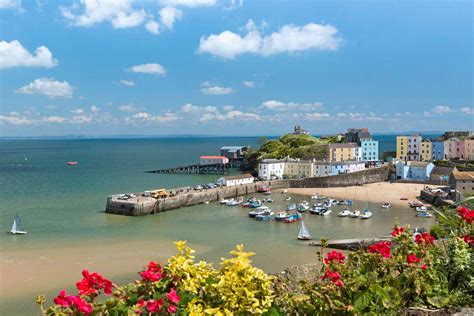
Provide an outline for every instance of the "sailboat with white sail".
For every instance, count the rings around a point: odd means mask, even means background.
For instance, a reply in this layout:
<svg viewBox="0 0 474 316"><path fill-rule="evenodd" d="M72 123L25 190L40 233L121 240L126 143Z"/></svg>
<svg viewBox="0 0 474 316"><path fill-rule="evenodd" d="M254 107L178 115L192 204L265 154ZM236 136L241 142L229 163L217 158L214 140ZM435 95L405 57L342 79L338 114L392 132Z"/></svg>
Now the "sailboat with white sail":
<svg viewBox="0 0 474 316"><path fill-rule="evenodd" d="M10 230L8 233L8 234L17 235L23 235L27 234L27 232L23 230L21 222L21 220L18 214L16 214L14 221Z"/></svg>
<svg viewBox="0 0 474 316"><path fill-rule="evenodd" d="M300 230L297 238L300 240L310 240L311 238L308 230L304 222L302 220Z"/></svg>

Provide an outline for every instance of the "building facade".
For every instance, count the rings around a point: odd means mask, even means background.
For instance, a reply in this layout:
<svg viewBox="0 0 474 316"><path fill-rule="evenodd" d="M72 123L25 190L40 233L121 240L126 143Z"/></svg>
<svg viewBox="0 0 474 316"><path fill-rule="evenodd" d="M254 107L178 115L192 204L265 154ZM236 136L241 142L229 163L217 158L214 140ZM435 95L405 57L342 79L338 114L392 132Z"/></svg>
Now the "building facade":
<svg viewBox="0 0 474 316"><path fill-rule="evenodd" d="M330 162L322 161L315 161L313 164L313 177L318 177L331 176L332 174L332 169L331 164Z"/></svg>
<svg viewBox="0 0 474 316"><path fill-rule="evenodd" d="M310 177L314 174L313 167L314 160L304 160L288 158L285 160L284 171L284 175L288 176L289 178L298 177L304 178L306 177Z"/></svg>
<svg viewBox="0 0 474 316"><path fill-rule="evenodd" d="M244 159L250 147L248 146L224 146L220 148L220 152L221 156L225 156L229 159Z"/></svg>
<svg viewBox="0 0 474 316"><path fill-rule="evenodd" d="M444 142L439 140L437 140L432 142L432 160L443 160L445 159L444 146Z"/></svg>
<svg viewBox="0 0 474 316"><path fill-rule="evenodd" d="M356 143L332 143L328 145L328 160L331 162L337 162L349 160L355 160L360 154L358 153L359 149Z"/></svg>
<svg viewBox="0 0 474 316"><path fill-rule="evenodd" d="M443 142L445 143L444 144L445 159L464 159L464 141L460 140L459 138L453 137Z"/></svg>
<svg viewBox="0 0 474 316"><path fill-rule="evenodd" d="M284 170L285 164L284 160L272 159L263 159L258 165L258 177L261 179L269 180L274 179L282 179L284 174Z"/></svg>
<svg viewBox="0 0 474 316"><path fill-rule="evenodd" d="M356 143L360 145L362 140L371 140L372 136L368 129L369 128L362 128L358 129L354 128L349 128L345 135L345 142L351 143Z"/></svg>
<svg viewBox="0 0 474 316"><path fill-rule="evenodd" d="M205 165L222 164L226 164L230 161L229 160L227 157L223 156L207 156L203 155L205 156L200 156L200 165Z"/></svg>
<svg viewBox="0 0 474 316"><path fill-rule="evenodd" d="M420 146L420 161L430 161L432 160L433 152L432 143L430 140L426 139L425 139L421 141Z"/></svg>
<svg viewBox="0 0 474 316"><path fill-rule="evenodd" d="M422 136L416 134L409 136L397 136L396 143L397 141L397 156L396 158L407 161L420 161L420 153Z"/></svg>
<svg viewBox="0 0 474 316"><path fill-rule="evenodd" d="M467 160L474 160L474 139L465 139L464 142L464 159Z"/></svg>
<svg viewBox="0 0 474 316"><path fill-rule="evenodd" d="M361 158L362 159L356 159L354 160L371 161L378 161L379 154L378 151L379 144L378 141L372 140L361 140L360 144Z"/></svg>
<svg viewBox="0 0 474 316"><path fill-rule="evenodd" d="M470 194L474 194L474 172L470 171L460 171L454 170L449 179L450 188L454 193L456 200L462 199L466 197L466 193Z"/></svg>
<svg viewBox="0 0 474 316"><path fill-rule="evenodd" d="M335 175L342 174L350 173L360 171L365 169L365 163L360 161L345 161L343 162L335 162L331 163L331 175Z"/></svg>
<svg viewBox="0 0 474 316"><path fill-rule="evenodd" d="M243 175L228 176L220 178L216 181L222 185L230 187L231 186L235 186L239 185L250 184L254 182L254 177L250 174L241 174Z"/></svg>
<svg viewBox="0 0 474 316"><path fill-rule="evenodd" d="M430 162L408 161L399 161L396 165L396 173L397 179L415 180L424 181L429 180L431 172L434 168L434 164Z"/></svg>

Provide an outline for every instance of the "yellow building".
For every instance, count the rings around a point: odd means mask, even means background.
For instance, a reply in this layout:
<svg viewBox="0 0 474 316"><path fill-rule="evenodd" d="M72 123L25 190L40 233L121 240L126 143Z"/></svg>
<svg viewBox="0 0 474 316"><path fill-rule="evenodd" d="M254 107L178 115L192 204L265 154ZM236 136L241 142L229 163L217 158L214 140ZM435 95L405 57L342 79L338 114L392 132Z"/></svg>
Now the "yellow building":
<svg viewBox="0 0 474 316"><path fill-rule="evenodd" d="M432 159L432 142L426 139L424 140L422 140L420 144L420 161L431 161Z"/></svg>
<svg viewBox="0 0 474 316"><path fill-rule="evenodd" d="M403 161L406 160L407 160L408 148L408 137L406 136L397 136L396 141L396 158L397 158Z"/></svg>
<svg viewBox="0 0 474 316"><path fill-rule="evenodd" d="M331 162L338 162L351 160L355 160L360 161L360 152L359 148L356 143L332 143L328 145L328 160Z"/></svg>
<svg viewBox="0 0 474 316"><path fill-rule="evenodd" d="M313 164L314 160L304 160L288 158L285 160L284 167L284 175L290 177L290 178L297 177L302 178L309 177L313 176L313 170L314 166Z"/></svg>

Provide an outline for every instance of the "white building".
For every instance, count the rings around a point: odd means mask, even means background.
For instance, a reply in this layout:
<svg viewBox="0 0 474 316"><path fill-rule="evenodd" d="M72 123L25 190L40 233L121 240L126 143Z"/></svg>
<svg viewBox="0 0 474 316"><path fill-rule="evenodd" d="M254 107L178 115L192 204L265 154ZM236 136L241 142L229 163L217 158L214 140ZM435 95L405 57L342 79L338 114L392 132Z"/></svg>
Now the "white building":
<svg viewBox="0 0 474 316"><path fill-rule="evenodd" d="M277 178L278 179L282 179L283 177L285 164L284 160L272 159L264 159L259 163L258 168L258 178L268 180Z"/></svg>
<svg viewBox="0 0 474 316"><path fill-rule="evenodd" d="M254 182L254 177L250 174L246 173L248 174L243 174L239 175L222 177L217 180L218 183L225 186L235 186L239 185L250 184Z"/></svg>
<svg viewBox="0 0 474 316"><path fill-rule="evenodd" d="M200 165L204 165L221 164L226 164L230 161L229 160L227 157L223 156L208 156L202 155L204 156L200 156Z"/></svg>
<svg viewBox="0 0 474 316"><path fill-rule="evenodd" d="M345 161L343 162L335 162L331 163L331 175L335 175L349 173L360 171L361 171L365 169L365 162L359 161Z"/></svg>
<svg viewBox="0 0 474 316"><path fill-rule="evenodd" d="M408 161L404 162L400 160L396 165L396 173L397 179L421 180L422 181L429 180L431 172L434 168L434 164L430 162Z"/></svg>
<svg viewBox="0 0 474 316"><path fill-rule="evenodd" d="M330 162L322 161L315 161L313 164L313 177L321 177L328 176L332 175L332 169L331 164Z"/></svg>

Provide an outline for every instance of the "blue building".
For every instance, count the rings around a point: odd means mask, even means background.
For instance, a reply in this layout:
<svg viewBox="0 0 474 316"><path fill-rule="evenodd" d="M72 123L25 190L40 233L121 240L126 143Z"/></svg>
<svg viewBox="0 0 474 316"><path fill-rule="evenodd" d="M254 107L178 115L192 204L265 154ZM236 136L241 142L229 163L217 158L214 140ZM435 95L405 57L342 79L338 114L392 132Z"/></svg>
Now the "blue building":
<svg viewBox="0 0 474 316"><path fill-rule="evenodd" d="M443 160L445 159L444 146L444 142L442 141L433 141L432 144L432 159L435 160Z"/></svg>
<svg viewBox="0 0 474 316"><path fill-rule="evenodd" d="M429 162L408 161L404 162L400 160L396 165L396 173L397 179L416 180L424 181L429 180L432 171L434 167L435 167L433 163Z"/></svg>
<svg viewBox="0 0 474 316"><path fill-rule="evenodd" d="M370 139L364 139L363 141L362 139L360 143L361 147L361 155L362 161L377 161L379 160L378 145L379 145L378 141Z"/></svg>

